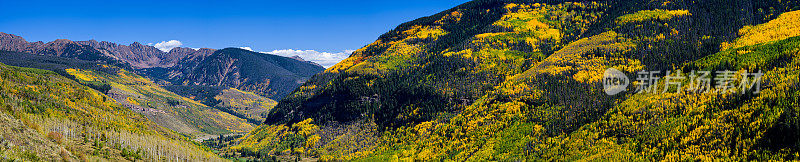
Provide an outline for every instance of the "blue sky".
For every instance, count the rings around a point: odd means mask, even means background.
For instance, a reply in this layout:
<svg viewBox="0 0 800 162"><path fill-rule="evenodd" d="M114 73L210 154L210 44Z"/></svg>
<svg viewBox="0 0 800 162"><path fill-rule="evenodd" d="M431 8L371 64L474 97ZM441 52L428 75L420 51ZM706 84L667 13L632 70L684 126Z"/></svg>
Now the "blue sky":
<svg viewBox="0 0 800 162"><path fill-rule="evenodd" d="M180 41L183 47L205 47L214 48L237 47L249 47L256 51L267 51L291 49L302 52L308 50L335 53L359 48L374 41L377 37L404 22L431 15L467 2L467 0L413 0L391 1L374 0L362 1L347 0L265 1L174 1L170 0L154 1L77 1L0 0L0 31L21 36L30 41L41 41L48 42L56 39L85 40L93 39L124 44L139 42L145 44L173 40Z"/></svg>

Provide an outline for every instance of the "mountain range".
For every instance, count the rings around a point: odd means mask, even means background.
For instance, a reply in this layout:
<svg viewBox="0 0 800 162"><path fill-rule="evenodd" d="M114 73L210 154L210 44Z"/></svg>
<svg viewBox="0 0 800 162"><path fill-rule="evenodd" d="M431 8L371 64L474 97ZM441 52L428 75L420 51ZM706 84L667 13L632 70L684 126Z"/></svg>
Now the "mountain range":
<svg viewBox="0 0 800 162"><path fill-rule="evenodd" d="M104 41L100 42L93 40L87 41L79 41L75 43L89 46L98 50L107 55L112 56L116 59L130 63L133 67L140 68L167 67L174 67L181 59L188 58L204 57L214 53L215 49L204 48L196 49L181 47L172 48L169 52L164 52L152 46L144 45L138 42L135 42L128 46L113 43Z"/></svg>
<svg viewBox="0 0 800 162"><path fill-rule="evenodd" d="M135 42L128 46L102 41L75 41L60 39L50 42L28 42L21 37L0 32L0 62L17 67L1 67L8 71L20 71L25 67L46 70L33 73L13 73L6 77L21 75L45 75L52 78L51 74L57 74L75 86L63 87L69 90L90 88L96 91L103 100L102 104L127 110L113 109L106 113L135 113L105 121L96 122L89 116L96 115L94 110L87 112L87 117L69 118L70 122L82 122L91 121L99 125L133 119L140 123L151 124L152 133L168 135L165 145L149 144L145 141L158 142L154 139L142 141L131 147L119 146L121 141L91 140L89 134L66 134L79 128L58 128L59 140L75 140L84 142L70 143L40 143L54 139L48 133L53 134L51 128L43 129L32 127L32 132L22 136L6 134L1 138L14 140L1 149L8 156L18 156L29 160L44 159L87 160L96 158L118 160L157 159L166 155L179 159L197 159L202 155L206 159L213 158L189 141L206 139L220 135L247 133L265 119L266 115L277 102L267 97L278 98L290 92L316 73L323 70L322 66L296 58L292 58L231 48L219 50L204 48L197 49L176 47L167 52L160 51L154 47ZM123 137L117 137L119 131L91 128L104 134L90 134L94 136L113 137L117 140L128 138L165 138L148 134L127 134ZM63 119L43 116L39 111L8 118L1 123L16 125L16 120L23 120L25 124L31 117L46 121ZM25 109L25 105L13 105L17 99L4 93L3 97L12 97L9 110ZM74 149L88 142L95 142L92 149ZM109 151L121 156L109 156L104 145L117 145ZM173 152L152 149L156 146L174 148ZM29 154L25 150L40 150L30 158L24 158ZM78 96L63 96L74 103ZM65 111L85 111L79 106ZM4 84L4 88L14 89L13 84ZM46 147L24 144L34 142ZM42 83L40 79L37 83L51 86L52 83ZM54 122L52 127L62 127ZM59 148L68 150L59 153ZM113 136L104 133L118 133Z"/></svg>
<svg viewBox="0 0 800 162"><path fill-rule="evenodd" d="M219 86L230 87L254 93L277 100L288 94L303 83L309 78L315 74L325 69L320 66L309 62L291 58L274 55L255 52L237 48L228 48L219 50L210 55L202 56L195 58L189 58L182 60L173 68L166 69L166 73L150 75L179 85L190 86Z"/></svg>
<svg viewBox="0 0 800 162"><path fill-rule="evenodd" d="M218 52L214 49L204 48L195 49L180 47L173 48L168 52L164 52L154 47L135 42L128 46L104 41L99 42L95 40L83 41L75 41L60 39L48 43L38 42L29 42L19 36L0 32L0 50L11 51L78 59L92 61L99 61L139 72L162 84L190 86L224 86L238 88L277 100L289 93L313 75L325 69L321 65L301 59L297 56L290 58L269 54L231 48Z"/></svg>
<svg viewBox="0 0 800 162"><path fill-rule="evenodd" d="M137 42L132 43L130 46L121 45L105 41L99 42L95 40L83 41L73 41L65 39L60 39L46 43L40 41L34 42L29 42L19 36L0 32L0 50L30 53L34 54L55 56L71 58L78 58L84 60L97 60L100 58L117 60L126 63L135 68L169 67L173 66L181 59L187 57L198 57L211 54L215 50L206 48L197 50L177 47L169 52L163 52L152 46L148 46Z"/></svg>

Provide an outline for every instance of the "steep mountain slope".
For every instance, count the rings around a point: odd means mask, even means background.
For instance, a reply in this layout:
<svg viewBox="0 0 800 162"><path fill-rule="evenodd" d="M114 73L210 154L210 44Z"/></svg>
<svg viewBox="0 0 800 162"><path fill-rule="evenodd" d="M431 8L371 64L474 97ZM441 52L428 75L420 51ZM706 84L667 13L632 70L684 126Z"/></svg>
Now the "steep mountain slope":
<svg viewBox="0 0 800 162"><path fill-rule="evenodd" d="M178 85L195 86L195 85L206 86L224 86L255 93L273 99L279 99L293 90L313 75L325 69L320 66L290 58L275 55L259 53L236 48L228 48L219 50L208 56L195 59L186 59L182 61L167 74L160 77Z"/></svg>
<svg viewBox="0 0 800 162"><path fill-rule="evenodd" d="M158 160L172 159L221 161L221 159L180 135L157 125L143 116L123 107L104 94L50 71L35 69L13 67L0 64L0 140L0 154L3 160L56 161L64 160L69 161L79 160L83 161Z"/></svg>
<svg viewBox="0 0 800 162"><path fill-rule="evenodd" d="M775 141L793 142L769 132L795 133L797 125L792 116L797 103L796 81L776 76L794 76L796 68L797 40L784 30L774 34L774 43L746 47L732 51L729 42L738 47L749 31L745 26L765 23L786 12L800 9L800 3L787 1L597 1L591 2L478 0L466 3L450 10L401 25L355 53L351 57L315 76L280 102L272 111L264 124L250 133L232 150L249 157L282 156L306 156L343 160L358 159L379 160L406 159L445 160L572 160L601 158L654 160L729 159L796 159L796 144L785 145ZM632 78L641 70L733 70L766 71L764 89L775 89L758 95L743 95L732 93L693 94L684 92L661 94L634 94L633 86L621 95L608 95L603 92L602 77L607 68L618 69ZM783 25L796 25L793 12L776 20ZM776 29L771 22L751 29Z"/></svg>

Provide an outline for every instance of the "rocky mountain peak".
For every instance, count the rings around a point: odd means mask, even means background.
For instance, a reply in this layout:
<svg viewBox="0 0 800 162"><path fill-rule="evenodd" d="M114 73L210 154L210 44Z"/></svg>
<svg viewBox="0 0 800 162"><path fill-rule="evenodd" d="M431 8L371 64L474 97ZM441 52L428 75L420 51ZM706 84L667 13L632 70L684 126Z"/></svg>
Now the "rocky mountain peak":
<svg viewBox="0 0 800 162"><path fill-rule="evenodd" d="M25 39L19 36L15 35L2 32L0 32L0 39L4 39L2 40L8 39L12 39L25 41Z"/></svg>
<svg viewBox="0 0 800 162"><path fill-rule="evenodd" d="M0 50L16 51L20 51L25 49L27 47L28 43L24 38L11 34L0 32Z"/></svg>
<svg viewBox="0 0 800 162"><path fill-rule="evenodd" d="M176 48L172 48L168 53L189 53L196 52L196 50L191 48L181 47L174 47Z"/></svg>
<svg viewBox="0 0 800 162"><path fill-rule="evenodd" d="M48 43L49 44L69 44L76 43L72 41L67 39L57 39L53 41Z"/></svg>
<svg viewBox="0 0 800 162"><path fill-rule="evenodd" d="M146 46L138 42L134 42L128 46L133 47L141 47Z"/></svg>
<svg viewBox="0 0 800 162"><path fill-rule="evenodd" d="M201 49L197 50L189 48L176 48L169 52L164 52L152 46L146 45L139 42L134 42L129 45L123 45L105 41L90 40L86 41L74 41L66 39L59 39L46 43L40 41L36 42L29 42L20 36L0 32L0 50L31 53L36 54L62 56L71 49L76 49L76 47L94 49L103 55L108 56L114 59L129 63L136 68L167 67L174 66L177 61L189 56L193 57L210 55L216 50L210 49Z"/></svg>
<svg viewBox="0 0 800 162"><path fill-rule="evenodd" d="M299 61L306 61L304 59L297 55L293 56L289 57L291 58Z"/></svg>

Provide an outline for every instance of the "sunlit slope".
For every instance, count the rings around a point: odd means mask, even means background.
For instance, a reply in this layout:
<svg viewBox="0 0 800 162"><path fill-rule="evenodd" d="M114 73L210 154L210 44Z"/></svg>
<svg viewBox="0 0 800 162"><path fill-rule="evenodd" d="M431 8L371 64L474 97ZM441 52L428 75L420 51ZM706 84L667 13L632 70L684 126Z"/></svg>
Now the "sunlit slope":
<svg viewBox="0 0 800 162"><path fill-rule="evenodd" d="M535 78L510 80L493 95L489 95L450 120L441 120L420 124L392 138L388 148L378 148L379 156L373 158L396 158L426 159L430 158L482 160L498 159L535 160L587 160L606 159L629 160L680 160L741 159L762 160L797 159L797 140L798 129L797 112L799 91L796 78L800 72L800 36L768 43L727 50L687 63L681 68L670 70L739 70L737 75L747 70L751 72L764 69L764 83L770 83L757 95L739 93L741 88L728 93L691 94L683 93L661 94L631 94L614 101L614 105L596 120L580 125L577 130L564 133L564 128L568 128L587 116L578 112L565 111L563 106L547 104L552 102L540 96L548 90L537 88L547 86ZM582 79L573 77L563 79L578 81ZM539 77L551 74L538 73Z"/></svg>
<svg viewBox="0 0 800 162"><path fill-rule="evenodd" d="M108 95L126 107L143 114L156 123L163 126L181 133L193 135L211 134L214 135L236 132L247 132L255 127L246 120L210 107L198 102L178 95L163 88L147 79L135 74L122 69L119 69L113 74L88 70L72 69L65 70L82 83L90 85L109 85Z"/></svg>
<svg viewBox="0 0 800 162"><path fill-rule="evenodd" d="M441 13L403 24L356 52L351 57L315 76L280 102L270 113L265 123L246 136L232 151L251 157L282 156L304 156L332 160L475 160L570 160L606 158L653 160L717 158L722 159L792 159L798 149L751 141L786 141L767 137L769 127L776 127L779 112L791 112L789 107L797 104L795 82L777 78L778 74L797 75L789 70L794 68L795 38L771 36L770 41L728 49L722 43L748 38L740 31L747 26L775 26L773 22L790 22L792 13L781 13L800 9L800 3L785 1L604 1L588 2L472 1ZM641 100L645 96L633 94L633 86L622 94L610 96L603 92L602 75L607 68L619 69L633 79L638 71L695 70L706 69L764 71L772 84L788 84L783 88L766 86L761 89L776 88L774 97L766 97L767 93L729 98L717 97L700 103L697 96L678 94L653 95L664 98L651 101ZM774 114L750 119L737 118L721 119L709 115L733 109L754 112L752 107L769 107ZM650 118L658 120L624 128L618 125L637 118ZM711 127L711 120L726 121L713 123L719 130L686 134L702 127ZM681 99L699 102L670 108L668 104ZM662 114L650 114L647 109L672 109ZM750 128L747 134L716 136L720 132L738 133ZM613 116L624 106L632 107L622 116ZM779 130L792 130L792 123ZM678 113L686 109L693 113ZM739 139L752 142L732 142Z"/></svg>
<svg viewBox="0 0 800 162"><path fill-rule="evenodd" d="M760 8L773 7L776 13L767 13L748 10L740 12L739 6L714 6L711 1L698 2L682 1L645 2L629 1L573 3L569 2L538 3L522 1L472 1L441 13L403 24L383 35L376 41L354 52L352 56L311 79L280 102L268 117L267 124L293 123L312 118L320 122L331 121L345 122L362 119L374 114L381 127L393 127L431 119L439 113L457 110L479 98L509 78L534 68L539 71L545 70L563 77L578 78L582 82L597 80L598 73L604 70L605 65L623 63L627 66L639 66L653 70L663 70L719 51L719 44L737 37L739 29L748 23L741 21L742 17L751 16L749 22L766 22L770 18L774 18L792 5L778 6L794 2L761 2L753 4Z"/></svg>
<svg viewBox="0 0 800 162"><path fill-rule="evenodd" d="M800 12L789 12L782 14L777 18L767 23L753 26L746 26L739 30L739 35L742 36L729 43L722 43L721 48L726 49L731 48L735 48L769 42L786 39L790 37L800 36Z"/></svg>
<svg viewBox="0 0 800 162"><path fill-rule="evenodd" d="M4 160L49 161L70 160L109 160L113 161L126 160L200 159L211 160L220 160L217 156L208 152L182 136L147 120L147 118L120 105L104 94L50 71L26 68L13 67L0 64L0 122L0 135L2 139L0 146L0 154Z"/></svg>
<svg viewBox="0 0 800 162"><path fill-rule="evenodd" d="M763 87L758 95L753 95L750 90L743 94L740 88L724 93L695 94L691 93L645 94L629 94L618 100L603 114L598 114L597 120L587 120L583 113L564 111L564 106L547 104L546 98L540 97L545 90L535 90L526 93L524 88L539 85L535 80L509 81L507 86L473 104L460 114L447 120L437 120L417 125L404 130L389 138L388 144L379 145L371 158L388 159L398 158L419 159L440 159L497 160L507 159L522 160L590 160L605 159L628 160L683 160L740 159L763 160L797 159L800 144L797 140L800 124L797 119L800 93L797 78L800 73L800 36L761 45L748 46L724 51L686 64L683 69L718 70L738 70L736 76L746 71L764 70ZM566 132L571 127L576 130Z"/></svg>

